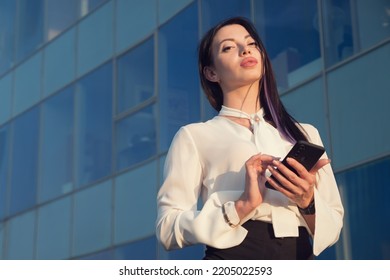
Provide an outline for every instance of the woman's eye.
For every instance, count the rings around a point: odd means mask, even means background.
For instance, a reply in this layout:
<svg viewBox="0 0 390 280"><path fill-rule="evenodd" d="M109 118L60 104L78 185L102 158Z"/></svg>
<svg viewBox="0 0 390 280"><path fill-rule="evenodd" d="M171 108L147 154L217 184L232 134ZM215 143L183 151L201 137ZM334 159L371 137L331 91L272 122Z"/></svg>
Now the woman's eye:
<svg viewBox="0 0 390 280"><path fill-rule="evenodd" d="M226 46L222 48L222 52L226 52L232 49L234 47L232 46Z"/></svg>
<svg viewBox="0 0 390 280"><path fill-rule="evenodd" d="M256 42L252 42L247 45L257 47L257 43Z"/></svg>

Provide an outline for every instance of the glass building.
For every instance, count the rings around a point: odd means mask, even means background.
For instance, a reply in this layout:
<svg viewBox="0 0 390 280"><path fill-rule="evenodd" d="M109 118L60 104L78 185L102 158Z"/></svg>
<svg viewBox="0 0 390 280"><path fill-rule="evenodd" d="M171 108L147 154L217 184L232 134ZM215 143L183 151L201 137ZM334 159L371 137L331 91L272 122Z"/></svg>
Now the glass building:
<svg viewBox="0 0 390 280"><path fill-rule="evenodd" d="M276 0L142 0L0 0L0 259L200 259L204 248L199 245L167 253L155 239L156 195L161 184L164 159L173 136L180 126L209 119L215 115L202 93L197 72L197 45L202 34L219 21L230 16L244 16L253 20L265 44L273 63L282 100L292 115L302 122L312 123L319 129L336 175L346 212L345 223L339 242L320 255L319 259L390 259L390 129L386 120L390 120L390 0Z"/></svg>

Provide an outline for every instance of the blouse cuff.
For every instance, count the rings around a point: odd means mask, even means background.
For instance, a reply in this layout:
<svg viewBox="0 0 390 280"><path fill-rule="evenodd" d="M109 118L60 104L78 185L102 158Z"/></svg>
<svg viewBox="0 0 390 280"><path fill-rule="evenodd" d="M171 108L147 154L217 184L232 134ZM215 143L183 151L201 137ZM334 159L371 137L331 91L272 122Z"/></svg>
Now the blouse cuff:
<svg viewBox="0 0 390 280"><path fill-rule="evenodd" d="M225 220L222 210L222 206L225 202L237 200L241 194L241 192L235 191L226 191L222 192L217 192L212 194L204 205L201 211L196 212L188 211L182 213L180 217L178 217L178 224L175 225L175 234L184 242L185 239L186 244L178 244L183 246L201 243L217 248L222 249L238 245L243 241L247 234L247 230L240 225L234 228L231 227Z"/></svg>

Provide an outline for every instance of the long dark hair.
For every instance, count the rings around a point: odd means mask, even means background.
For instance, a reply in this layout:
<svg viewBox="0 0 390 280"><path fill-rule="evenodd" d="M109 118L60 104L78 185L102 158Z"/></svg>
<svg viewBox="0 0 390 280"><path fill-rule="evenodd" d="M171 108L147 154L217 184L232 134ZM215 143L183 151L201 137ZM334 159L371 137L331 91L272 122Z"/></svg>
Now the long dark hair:
<svg viewBox="0 0 390 280"><path fill-rule="evenodd" d="M259 92L258 97L264 110L266 120L274 125L284 137L293 143L299 140L307 140L307 136L303 133L303 129L293 117L287 112L280 99L270 60L263 44L253 24L248 19L241 17L235 17L223 21L208 31L203 37L199 46L198 63L200 79L203 90L207 97L212 107L219 112L221 110L223 102L223 93L220 85L216 82L209 81L205 76L204 71L205 67L213 65L212 48L212 42L217 32L224 26L236 24L243 26L248 32L257 44L261 54L264 66L263 75L259 82Z"/></svg>

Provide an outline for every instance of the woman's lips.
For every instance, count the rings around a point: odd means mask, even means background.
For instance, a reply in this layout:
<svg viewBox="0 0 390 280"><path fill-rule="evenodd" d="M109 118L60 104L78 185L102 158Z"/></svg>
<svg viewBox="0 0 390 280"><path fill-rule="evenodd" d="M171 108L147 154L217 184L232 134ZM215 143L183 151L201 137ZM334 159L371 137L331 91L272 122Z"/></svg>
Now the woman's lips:
<svg viewBox="0 0 390 280"><path fill-rule="evenodd" d="M258 62L257 59L256 59L252 57L247 57L249 58L244 58L240 64L241 67L253 67L253 66L257 65Z"/></svg>

